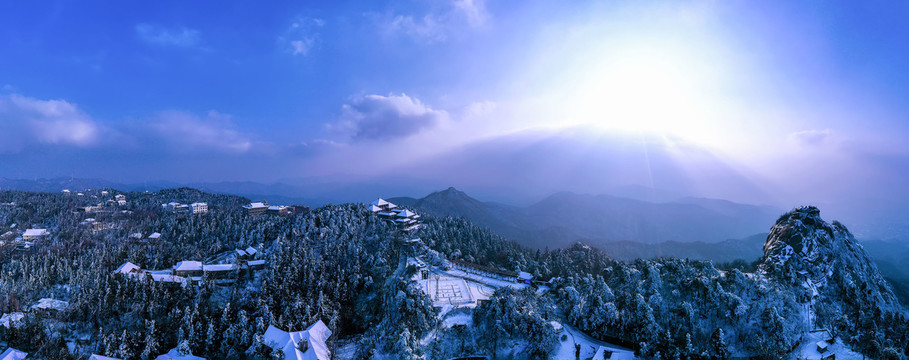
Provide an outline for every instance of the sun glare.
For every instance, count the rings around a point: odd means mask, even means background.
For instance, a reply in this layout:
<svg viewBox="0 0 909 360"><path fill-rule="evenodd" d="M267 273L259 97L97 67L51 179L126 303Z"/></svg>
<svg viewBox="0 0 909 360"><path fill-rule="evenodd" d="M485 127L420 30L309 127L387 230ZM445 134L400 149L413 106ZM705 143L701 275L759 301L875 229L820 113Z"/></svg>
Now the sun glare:
<svg viewBox="0 0 909 360"><path fill-rule="evenodd" d="M710 98L708 79L699 76L705 68L704 64L691 58L690 54L659 49L659 51L613 51L606 55L594 58L605 60L586 63L588 67L578 75L568 113L570 122L588 125L593 125L604 129L625 132L670 135L680 137L703 144L710 141L716 134L715 126L711 125L710 107L715 100Z"/></svg>

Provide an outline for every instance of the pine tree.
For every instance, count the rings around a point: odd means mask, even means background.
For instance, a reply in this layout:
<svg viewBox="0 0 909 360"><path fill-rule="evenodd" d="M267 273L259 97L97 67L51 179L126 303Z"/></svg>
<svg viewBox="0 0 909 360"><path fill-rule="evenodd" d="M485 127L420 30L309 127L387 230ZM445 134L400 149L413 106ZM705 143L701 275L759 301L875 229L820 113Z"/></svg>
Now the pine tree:
<svg viewBox="0 0 909 360"><path fill-rule="evenodd" d="M717 330L712 334L710 342L710 356L714 358L723 360L728 359L731 354L731 350L724 340L724 333L722 328L717 328Z"/></svg>
<svg viewBox="0 0 909 360"><path fill-rule="evenodd" d="M213 354L218 350L215 345L217 340L216 337L217 335L214 326L214 324L210 322L208 326L208 329L206 333L206 337L205 342L206 353Z"/></svg>
<svg viewBox="0 0 909 360"><path fill-rule="evenodd" d="M125 359L129 359L135 356L131 347L131 342L128 334L124 329L120 338L118 351L117 352L118 357Z"/></svg>
<svg viewBox="0 0 909 360"><path fill-rule="evenodd" d="M696 354L696 351L692 342L691 336L690 333L686 333L686 339L685 346L683 350L683 359L688 360L692 359Z"/></svg>
<svg viewBox="0 0 909 360"><path fill-rule="evenodd" d="M159 353L160 347L157 337L155 325L155 320L150 320L152 321L147 322L147 328L145 340L145 346L140 356L143 359L152 359Z"/></svg>

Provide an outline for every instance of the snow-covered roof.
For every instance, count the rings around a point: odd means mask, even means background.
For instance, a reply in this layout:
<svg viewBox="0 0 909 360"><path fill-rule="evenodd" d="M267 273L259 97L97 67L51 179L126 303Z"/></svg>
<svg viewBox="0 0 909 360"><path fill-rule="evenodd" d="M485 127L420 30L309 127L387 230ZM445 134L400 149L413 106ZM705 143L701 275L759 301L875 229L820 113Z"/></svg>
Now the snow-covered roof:
<svg viewBox="0 0 909 360"><path fill-rule="evenodd" d="M182 261L177 263L174 267L174 271L201 271L203 267L202 263L198 261Z"/></svg>
<svg viewBox="0 0 909 360"><path fill-rule="evenodd" d="M403 210L405 211L398 212L397 216L399 217L403 217L408 218L415 216L416 214L409 210Z"/></svg>
<svg viewBox="0 0 909 360"><path fill-rule="evenodd" d="M258 252L255 248L251 247L249 247L244 250L244 251L248 254L252 256L256 254Z"/></svg>
<svg viewBox="0 0 909 360"><path fill-rule="evenodd" d="M7 350L0 354L0 360L18 360L25 359L28 354L24 352L17 350L13 348L8 348Z"/></svg>
<svg viewBox="0 0 909 360"><path fill-rule="evenodd" d="M118 268L115 272L115 273L126 274L133 273L141 270L142 269L138 266L130 262L126 262L119 267Z"/></svg>
<svg viewBox="0 0 909 360"><path fill-rule="evenodd" d="M30 308L34 310L51 310L64 311L69 305L69 303L65 301L48 298L44 298L39 300L36 304L32 305Z"/></svg>
<svg viewBox="0 0 909 360"><path fill-rule="evenodd" d="M263 208L267 208L268 206L261 202L254 202L247 205L242 206L247 209L254 209Z"/></svg>
<svg viewBox="0 0 909 360"><path fill-rule="evenodd" d="M287 332L279 329L273 326L269 326L263 337L264 343L273 349L281 349L285 355L284 360L329 360L331 356L330 352L326 345L325 341L333 334L321 320L312 325L304 331L292 332ZM306 352L300 352L298 344L302 342L308 342Z"/></svg>
<svg viewBox="0 0 909 360"><path fill-rule="evenodd" d="M531 280L533 276L529 273L525 272L519 272L518 274L518 278L522 280Z"/></svg>
<svg viewBox="0 0 909 360"><path fill-rule="evenodd" d="M237 269L237 265L233 264L214 264L212 265L203 265L203 270L206 272L213 272L232 271Z"/></svg>
<svg viewBox="0 0 909 360"><path fill-rule="evenodd" d="M43 236L48 234L48 231L45 229L28 229L22 234L25 236Z"/></svg>
<svg viewBox="0 0 909 360"><path fill-rule="evenodd" d="M550 321L550 325L553 327L556 332L559 332L563 330L563 326L560 322L556 321Z"/></svg>
<svg viewBox="0 0 909 360"><path fill-rule="evenodd" d="M160 238L162 234L157 232L154 232L147 237L150 239L158 239Z"/></svg>
<svg viewBox="0 0 909 360"><path fill-rule="evenodd" d="M378 212L382 211L382 208L375 205L370 205L369 209L373 212Z"/></svg>
<svg viewBox="0 0 909 360"><path fill-rule="evenodd" d="M826 350L828 348L829 344L825 341L818 341L816 344L817 348Z"/></svg>
<svg viewBox="0 0 909 360"><path fill-rule="evenodd" d="M250 255L244 250L240 249L236 249L235 252L236 252L238 256L245 256Z"/></svg>
<svg viewBox="0 0 909 360"><path fill-rule="evenodd" d="M198 206L207 206L207 203L203 202L196 202L189 205L194 207Z"/></svg>
<svg viewBox="0 0 909 360"><path fill-rule="evenodd" d="M204 358L200 357L190 354L182 355L178 352L176 348L169 350L169 352L159 356L154 360L207 360Z"/></svg>
<svg viewBox="0 0 909 360"><path fill-rule="evenodd" d="M267 262L264 260L252 260L247 262L247 264L251 266L263 265Z"/></svg>
<svg viewBox="0 0 909 360"><path fill-rule="evenodd" d="M90 360L122 360L122 359L110 357L94 354L93 354L87 359Z"/></svg>
<svg viewBox="0 0 909 360"><path fill-rule="evenodd" d="M381 207L384 207L390 205L394 205L381 198L378 198L378 199L370 203L370 205ZM388 206L392 208L396 206Z"/></svg>
<svg viewBox="0 0 909 360"><path fill-rule="evenodd" d="M17 323L20 323L23 318L24 318L25 314L21 312L12 312L14 313L3 314L0 318L0 326L8 328L16 327Z"/></svg>

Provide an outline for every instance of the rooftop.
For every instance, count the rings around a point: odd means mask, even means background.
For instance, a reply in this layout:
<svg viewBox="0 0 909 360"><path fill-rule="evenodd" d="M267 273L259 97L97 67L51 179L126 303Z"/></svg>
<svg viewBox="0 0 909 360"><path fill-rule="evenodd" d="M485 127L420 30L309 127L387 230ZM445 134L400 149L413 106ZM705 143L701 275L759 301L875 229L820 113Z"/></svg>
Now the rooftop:
<svg viewBox="0 0 909 360"><path fill-rule="evenodd" d="M28 229L24 232L23 236L43 236L48 234L48 231L45 229Z"/></svg>
<svg viewBox="0 0 909 360"><path fill-rule="evenodd" d="M261 202L254 202L247 205L242 206L247 209L253 209L266 208L269 206Z"/></svg>
<svg viewBox="0 0 909 360"><path fill-rule="evenodd" d="M174 271L201 271L203 266L201 262L197 261L182 261L177 263L174 267Z"/></svg>
<svg viewBox="0 0 909 360"><path fill-rule="evenodd" d="M39 300L36 304L32 305L30 308L34 310L51 310L64 311L69 305L69 303L65 301L48 298L44 298Z"/></svg>
<svg viewBox="0 0 909 360"><path fill-rule="evenodd" d="M119 267L118 268L115 272L116 273L126 274L136 272L142 270L139 266L134 264L130 262L126 262Z"/></svg>
<svg viewBox="0 0 909 360"><path fill-rule="evenodd" d="M263 337L263 342L270 347L274 349L281 349L284 353L284 360L329 360L331 356L330 352L325 343L332 333L321 320L312 325L304 331L292 332L287 332L279 329L273 326L269 326ZM298 344L303 342L307 342L308 346L305 352L300 352Z"/></svg>
<svg viewBox="0 0 909 360"><path fill-rule="evenodd" d="M28 354L24 352L17 350L13 348L9 348L0 354L0 360L18 360L25 359Z"/></svg>

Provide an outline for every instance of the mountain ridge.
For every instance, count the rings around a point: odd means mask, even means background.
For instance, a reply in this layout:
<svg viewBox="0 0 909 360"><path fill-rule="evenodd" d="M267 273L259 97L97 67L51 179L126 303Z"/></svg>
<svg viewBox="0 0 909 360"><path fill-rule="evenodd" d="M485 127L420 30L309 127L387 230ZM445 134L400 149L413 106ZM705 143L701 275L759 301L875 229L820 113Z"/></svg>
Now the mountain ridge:
<svg viewBox="0 0 909 360"><path fill-rule="evenodd" d="M650 202L611 195L589 195L566 192L558 192L528 206L523 207L480 201L451 186L445 190L434 192L422 198L399 197L388 200L400 205L416 207L430 215L464 217L479 225L488 227L501 235L533 248L551 248L568 246L577 241L600 247L619 241L641 242L650 244L671 241L686 243L698 241L712 243L743 238L767 231L765 225L777 216L761 207L734 203L722 200L690 198L675 202Z"/></svg>

